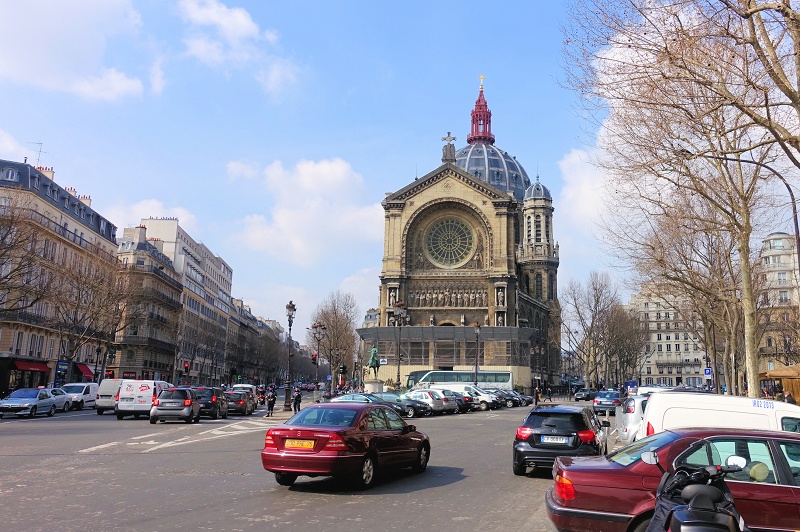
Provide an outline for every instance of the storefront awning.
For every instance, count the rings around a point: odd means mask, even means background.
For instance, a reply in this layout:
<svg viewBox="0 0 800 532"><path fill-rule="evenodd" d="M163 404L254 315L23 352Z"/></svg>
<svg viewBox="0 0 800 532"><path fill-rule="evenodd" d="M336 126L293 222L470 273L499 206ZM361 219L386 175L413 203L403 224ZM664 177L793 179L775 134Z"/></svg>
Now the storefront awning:
<svg viewBox="0 0 800 532"><path fill-rule="evenodd" d="M89 379L93 379L94 378L94 374L90 367L86 364L82 363L75 363L76 366L80 371L83 375L85 377Z"/></svg>
<svg viewBox="0 0 800 532"><path fill-rule="evenodd" d="M16 360L14 360L14 365L18 370L27 371L32 371L49 373L50 369L48 365L44 363Z"/></svg>

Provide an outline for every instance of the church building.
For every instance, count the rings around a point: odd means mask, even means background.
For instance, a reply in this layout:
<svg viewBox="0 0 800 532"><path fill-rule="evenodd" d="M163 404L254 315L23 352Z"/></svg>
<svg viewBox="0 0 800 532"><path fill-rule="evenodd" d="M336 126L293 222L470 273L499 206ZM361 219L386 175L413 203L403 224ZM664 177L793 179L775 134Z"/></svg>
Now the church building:
<svg viewBox="0 0 800 532"><path fill-rule="evenodd" d="M560 383L560 308L557 295L558 244L553 239L553 205L551 193L537 178L533 184L517 159L495 144L491 114L481 85L472 115L467 145L457 150L450 133L444 138L442 165L385 198L385 244L380 281L380 297L377 327L358 329L368 351L375 346L382 363L377 378L405 385L411 372L426 370L511 370L514 386L528 391L537 386Z"/></svg>

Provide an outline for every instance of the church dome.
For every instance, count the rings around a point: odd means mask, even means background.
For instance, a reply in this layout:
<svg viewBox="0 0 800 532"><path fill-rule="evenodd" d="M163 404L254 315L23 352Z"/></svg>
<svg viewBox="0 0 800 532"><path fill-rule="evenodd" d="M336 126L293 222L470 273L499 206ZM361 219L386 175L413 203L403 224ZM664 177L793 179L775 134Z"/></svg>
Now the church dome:
<svg viewBox="0 0 800 532"><path fill-rule="evenodd" d="M506 151L494 146L494 136L491 132L491 114L483 94L483 85L481 85L478 98L472 113L471 133L467 137L468 145L456 151L456 166L479 179L497 188L511 192L517 201L522 201L526 191L531 185L530 179L524 169L513 156L509 155Z"/></svg>
<svg viewBox="0 0 800 532"><path fill-rule="evenodd" d="M524 199L544 199L552 201L552 197L549 189L540 183L537 176L537 181L532 185L525 191Z"/></svg>

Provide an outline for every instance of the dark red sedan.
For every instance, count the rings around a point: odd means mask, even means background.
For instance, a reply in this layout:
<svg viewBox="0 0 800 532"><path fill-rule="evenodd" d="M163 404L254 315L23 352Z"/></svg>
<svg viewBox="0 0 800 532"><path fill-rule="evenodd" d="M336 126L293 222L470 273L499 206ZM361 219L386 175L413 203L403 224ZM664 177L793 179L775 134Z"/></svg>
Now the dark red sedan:
<svg viewBox="0 0 800 532"><path fill-rule="evenodd" d="M741 472L727 476L726 481L735 499L736 508L752 531L792 531L800 529L800 433L761 431L741 429L675 429L647 437L604 457L558 457L553 467L554 486L545 494L548 516L559 531L644 532L654 509L655 493L662 475L661 466L671 473L680 465L692 467L725 464L729 456L743 457L748 464ZM641 453L653 450L658 453L659 465L651 465L641 461Z"/></svg>
<svg viewBox="0 0 800 532"><path fill-rule="evenodd" d="M366 489L373 484L377 470L395 467L410 467L417 472L423 472L427 467L430 455L430 443L427 435L416 430L415 425L409 425L391 408L376 403L321 403L306 407L283 424L268 430L261 456L264 469L274 473L277 483L290 487L299 475L316 476L344 476L352 478L360 489Z"/></svg>

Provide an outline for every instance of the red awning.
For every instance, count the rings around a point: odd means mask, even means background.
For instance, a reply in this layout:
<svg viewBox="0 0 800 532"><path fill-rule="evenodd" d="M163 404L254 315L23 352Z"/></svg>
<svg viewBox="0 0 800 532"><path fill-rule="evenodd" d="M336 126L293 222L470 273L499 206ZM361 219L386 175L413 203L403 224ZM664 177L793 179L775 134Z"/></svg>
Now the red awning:
<svg viewBox="0 0 800 532"><path fill-rule="evenodd" d="M87 378L92 379L94 378L94 374L90 367L86 364L82 363L75 363L75 364L83 375L83 376Z"/></svg>
<svg viewBox="0 0 800 532"><path fill-rule="evenodd" d="M33 362L17 360L13 360L15 367L19 370L25 371L29 371L44 372L49 373L50 369L47 364L38 362Z"/></svg>

